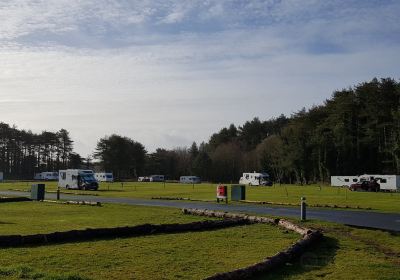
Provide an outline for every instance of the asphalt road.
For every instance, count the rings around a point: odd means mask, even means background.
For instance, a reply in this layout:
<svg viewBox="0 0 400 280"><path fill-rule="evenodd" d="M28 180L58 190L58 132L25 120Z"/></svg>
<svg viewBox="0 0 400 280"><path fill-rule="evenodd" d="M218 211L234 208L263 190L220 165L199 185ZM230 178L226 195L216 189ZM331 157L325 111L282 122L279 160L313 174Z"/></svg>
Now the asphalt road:
<svg viewBox="0 0 400 280"><path fill-rule="evenodd" d="M117 203L133 205L182 208L194 208L235 212L241 212L271 215L281 217L300 217L300 207L289 207L241 204L237 203L232 204L199 202L164 200L152 200L132 198L117 198L83 195L73 195L61 194L61 199L66 200L79 200L92 201L104 203ZM394 213L381 213L370 211L333 210L333 209L307 208L307 218L320 220L355 226L373 228L400 232L400 214ZM30 197L30 193L26 192L8 191L0 191L0 195L6 195ZM56 199L56 193L46 193L46 199Z"/></svg>

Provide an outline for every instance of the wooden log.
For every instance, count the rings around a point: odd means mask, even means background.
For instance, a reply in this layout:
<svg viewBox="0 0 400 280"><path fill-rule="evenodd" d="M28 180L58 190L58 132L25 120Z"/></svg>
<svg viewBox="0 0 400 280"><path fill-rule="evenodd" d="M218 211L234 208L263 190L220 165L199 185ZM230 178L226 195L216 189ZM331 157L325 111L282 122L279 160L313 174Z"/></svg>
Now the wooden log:
<svg viewBox="0 0 400 280"><path fill-rule="evenodd" d="M307 228L304 228L286 220L282 219L280 219L278 223L278 226L283 227L290 230L294 231L302 235L305 235L311 232L311 230Z"/></svg>

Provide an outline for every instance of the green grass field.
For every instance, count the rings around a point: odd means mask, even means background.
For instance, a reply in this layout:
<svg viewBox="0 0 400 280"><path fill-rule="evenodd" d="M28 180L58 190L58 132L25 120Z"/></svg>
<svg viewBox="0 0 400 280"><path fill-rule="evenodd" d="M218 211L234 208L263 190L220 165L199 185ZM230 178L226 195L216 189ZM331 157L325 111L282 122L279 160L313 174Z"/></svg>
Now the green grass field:
<svg viewBox="0 0 400 280"><path fill-rule="evenodd" d="M301 236L270 225L257 224L212 231L175 234L162 234L150 236L91 241L31 247L7 248L0 249L0 279L76 280L85 279L201 279L215 273L231 270L255 263L287 247ZM268 279L399 279L400 267L400 235L379 231L360 229L319 221L308 221L304 225L322 230L325 236L320 245L309 252L300 260L279 269L271 275L258 278L257 280ZM204 217L185 215L178 209L106 204L100 207L69 205L40 202L0 203L0 235L11 234L30 234L75 229L132 225L147 223L183 223L202 220Z"/></svg>
<svg viewBox="0 0 400 280"><path fill-rule="evenodd" d="M169 223L185 223L207 219L206 218L182 215L180 209L162 208L156 207L150 208L134 206L111 204L105 204L101 207L97 207L81 205L68 205L51 203L35 202L17 202L15 203L0 203L0 235L13 234L26 234L47 233L55 231L63 231L75 229L126 226L131 226L148 223L154 224Z"/></svg>
<svg viewBox="0 0 400 280"><path fill-rule="evenodd" d="M299 203L302 196L306 196L308 204L320 204L348 206L352 207L371 208L376 211L389 212L400 212L400 193L389 193L351 192L344 188L325 186L311 185L305 186L283 185L276 185L272 187L247 187L247 200L266 201L281 203ZM181 197L194 199L215 200L216 185L204 183L196 185L191 185L171 183L165 183L133 182L126 182L124 183L101 183L99 191L71 191L73 192L91 194L102 196L119 197L149 198L166 196L171 197ZM21 189L25 190L29 189L31 183L23 182L17 182L13 183L4 183L0 184L0 190L15 189ZM46 182L46 189L52 191L56 190L57 182Z"/></svg>
<svg viewBox="0 0 400 280"><path fill-rule="evenodd" d="M285 279L290 280L305 279L320 279L331 280L342 279L367 280L382 279L389 280L400 279L400 234L384 232L385 231L360 229L329 223L310 221L305 223L310 227L322 229L324 235L324 239L318 247L306 253L299 261L279 269L267 277L261 277L254 280L275 279Z"/></svg>
<svg viewBox="0 0 400 280"><path fill-rule="evenodd" d="M299 239L299 235L286 232L274 226L259 224L212 231L176 234L163 234L151 236L71 243L34 247L10 248L0 249L0 279L146 279L200 279L213 274L249 265L277 252ZM3 215L0 219L0 235L9 234L29 234L92 227L106 227L152 223L156 224L164 223L200 221L206 218L181 214L180 209L171 209L116 205L106 205L102 207L95 207L34 202L0 203L0 211Z"/></svg>

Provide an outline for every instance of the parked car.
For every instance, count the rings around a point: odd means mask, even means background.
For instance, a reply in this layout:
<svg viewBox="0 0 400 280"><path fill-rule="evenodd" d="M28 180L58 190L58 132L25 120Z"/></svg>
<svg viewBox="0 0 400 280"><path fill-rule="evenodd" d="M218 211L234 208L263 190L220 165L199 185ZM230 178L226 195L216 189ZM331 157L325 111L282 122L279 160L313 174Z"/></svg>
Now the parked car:
<svg viewBox="0 0 400 280"><path fill-rule="evenodd" d="M349 189L352 191L372 191L376 192L380 190L380 186L377 182L377 180L366 180L356 183L350 185Z"/></svg>

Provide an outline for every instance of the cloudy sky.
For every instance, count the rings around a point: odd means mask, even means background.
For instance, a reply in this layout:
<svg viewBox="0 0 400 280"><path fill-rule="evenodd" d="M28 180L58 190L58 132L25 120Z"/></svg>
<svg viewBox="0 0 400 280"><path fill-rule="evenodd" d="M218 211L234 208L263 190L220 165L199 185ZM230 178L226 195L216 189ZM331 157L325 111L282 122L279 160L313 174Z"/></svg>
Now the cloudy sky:
<svg viewBox="0 0 400 280"><path fill-rule="evenodd" d="M75 150L85 156L92 152L99 138L114 133L130 137L144 144L149 152L158 147L170 148L208 140L210 134L231 123L239 125L256 116L263 120L283 113L288 115L302 108L321 103L331 96L332 92L377 77L400 78L400 1L378 0L280 0L111 0L0 0L0 121L34 131L68 129L75 143Z"/></svg>

